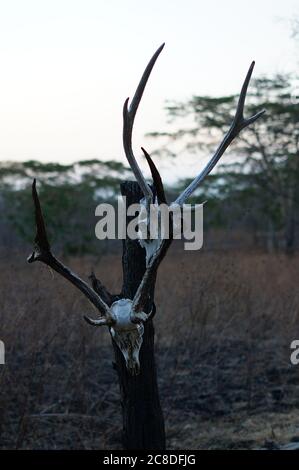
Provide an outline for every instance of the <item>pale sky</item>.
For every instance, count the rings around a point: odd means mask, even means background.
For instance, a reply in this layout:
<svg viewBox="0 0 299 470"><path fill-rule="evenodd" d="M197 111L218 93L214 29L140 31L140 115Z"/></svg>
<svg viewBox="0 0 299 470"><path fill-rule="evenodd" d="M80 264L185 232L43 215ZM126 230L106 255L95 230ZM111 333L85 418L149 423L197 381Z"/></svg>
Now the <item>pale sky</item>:
<svg viewBox="0 0 299 470"><path fill-rule="evenodd" d="M163 41L166 45L153 71L137 116L134 135L134 147L138 156L140 146L144 145L149 151L158 145L143 137L146 132L162 130L166 120L163 108L166 99L183 99L195 94L217 95L238 92L251 60L256 60L255 76L296 70L299 66L297 56L299 48L291 38L290 19L299 16L298 0L251 0L246 2L238 0L122 0L0 0L0 160L16 160L35 159L65 162L88 158L124 159L122 147L122 105L127 96L132 96L145 66L153 53Z"/></svg>

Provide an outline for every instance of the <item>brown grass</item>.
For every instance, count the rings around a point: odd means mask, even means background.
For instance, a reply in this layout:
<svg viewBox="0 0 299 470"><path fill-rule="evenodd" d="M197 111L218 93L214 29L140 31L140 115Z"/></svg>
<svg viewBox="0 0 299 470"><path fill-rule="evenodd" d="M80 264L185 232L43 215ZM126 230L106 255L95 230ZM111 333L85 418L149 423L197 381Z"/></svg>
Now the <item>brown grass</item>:
<svg viewBox="0 0 299 470"><path fill-rule="evenodd" d="M298 326L299 303L298 280L299 256L289 259L283 256L235 252L213 254L201 252L181 252L174 247L163 262L159 273L156 292L156 349L161 397L165 416L169 448L191 449L200 448L248 448L261 447L270 441L280 444L296 438L299 433L296 421L299 402L298 366L290 366L290 341L299 337ZM2 448L95 448L120 449L121 422L117 378L111 366L113 356L109 335L105 329L93 329L82 320L83 314L94 314L90 305L72 286L40 264L29 266L18 252L12 257L1 259L0 280L1 289L0 338L6 344L6 366L0 366L0 440ZM121 257L110 255L97 260L89 257L67 260L73 269L85 277L95 265L98 277L114 292L119 292L121 284Z"/></svg>

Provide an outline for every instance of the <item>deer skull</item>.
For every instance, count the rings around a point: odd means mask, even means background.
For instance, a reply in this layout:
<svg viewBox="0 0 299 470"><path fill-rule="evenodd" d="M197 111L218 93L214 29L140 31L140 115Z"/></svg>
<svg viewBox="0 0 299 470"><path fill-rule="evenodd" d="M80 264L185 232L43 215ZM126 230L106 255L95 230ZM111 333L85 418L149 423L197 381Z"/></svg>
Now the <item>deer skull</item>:
<svg viewBox="0 0 299 470"><path fill-rule="evenodd" d="M140 245L146 249L146 268L133 300L123 298L113 302L107 301L108 293L102 287L99 293L73 272L53 255L47 235L46 227L36 187L36 179L32 186L32 194L35 212L36 231L34 252L28 257L28 262L40 261L47 265L70 282L81 291L101 314L100 318L95 320L85 317L86 321L95 326L108 326L112 336L122 353L129 371L134 375L138 374L140 369L139 354L143 339L144 327L143 323L151 317L152 313L145 314L144 309L151 302L154 306L150 293L159 266L169 246L172 239L180 228L172 221L172 233L169 239L160 235L156 239L148 237L139 240ZM129 97L125 101L123 109L123 145L126 157L141 189L144 197L140 202L148 212L151 203L155 206L162 203L167 204L161 177L149 154L142 148L145 157L151 170L155 191L150 188L139 167L132 148L132 134L135 116L147 82L153 67L164 46L162 43L149 62L142 76L132 100L129 106ZM248 118L244 118L244 107L247 90L255 62L252 62L243 84L239 98L235 115L230 127L212 157L203 169L169 207L173 208L173 204L181 208L219 161L225 151L242 130L256 121L265 111L261 111ZM139 221L145 223L148 232L150 220L143 210ZM154 191L157 195L157 201L154 195Z"/></svg>
<svg viewBox="0 0 299 470"><path fill-rule="evenodd" d="M125 360L127 368L132 375L136 375L140 372L139 354L143 339L144 327L142 323L136 323L136 320L132 322L132 300L123 298L113 303L110 307L115 319L115 324L109 328L112 337L121 351ZM146 320L148 316L144 314L139 316Z"/></svg>

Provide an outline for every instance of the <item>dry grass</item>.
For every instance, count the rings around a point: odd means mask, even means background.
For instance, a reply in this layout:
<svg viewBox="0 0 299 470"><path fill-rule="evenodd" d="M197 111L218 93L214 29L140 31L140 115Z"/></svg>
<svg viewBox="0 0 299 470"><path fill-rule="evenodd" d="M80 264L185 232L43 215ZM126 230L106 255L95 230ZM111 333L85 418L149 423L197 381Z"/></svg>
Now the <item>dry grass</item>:
<svg viewBox="0 0 299 470"><path fill-rule="evenodd" d="M284 443L299 435L297 416L299 383L298 368L290 365L290 342L298 336L299 293L298 286L299 256L289 259L282 256L235 252L213 254L201 252L182 252L172 249L160 269L156 293L156 340L161 398L165 414L169 448L251 448L264 446L265 441ZM93 329L82 320L83 314L92 313L90 304L71 286L40 264L29 266L17 252L14 257L0 259L0 282L1 287L0 338L6 345L6 365L0 367L0 436L2 448L97 448L113 449L120 448L121 422L117 380L111 365L113 358L109 337L105 329ZM100 260L85 258L68 260L68 264L85 277L95 265L98 277L113 291L119 292L121 284L120 256L104 256Z"/></svg>

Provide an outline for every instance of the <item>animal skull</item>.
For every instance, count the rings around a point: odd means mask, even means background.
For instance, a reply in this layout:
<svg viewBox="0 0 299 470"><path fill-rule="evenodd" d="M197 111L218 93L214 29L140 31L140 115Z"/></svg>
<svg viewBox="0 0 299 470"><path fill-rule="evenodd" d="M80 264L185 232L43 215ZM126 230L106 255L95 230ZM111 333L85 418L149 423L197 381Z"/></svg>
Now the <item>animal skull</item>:
<svg viewBox="0 0 299 470"><path fill-rule="evenodd" d="M127 368L132 375L138 375L140 371L139 353L143 340L144 327L142 323L132 322L132 300L123 298L115 302L111 305L111 309L115 317L115 324L109 328L112 337L123 354ZM139 314L139 318L146 320L148 316L143 313Z"/></svg>

